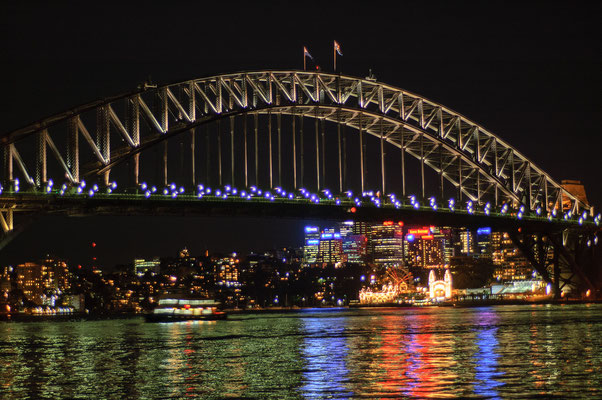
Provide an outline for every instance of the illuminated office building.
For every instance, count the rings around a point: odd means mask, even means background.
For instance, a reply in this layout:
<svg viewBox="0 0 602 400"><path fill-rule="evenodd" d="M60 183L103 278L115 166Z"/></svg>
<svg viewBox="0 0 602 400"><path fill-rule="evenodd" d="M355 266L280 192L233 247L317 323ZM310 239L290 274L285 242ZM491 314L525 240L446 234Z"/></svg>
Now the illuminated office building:
<svg viewBox="0 0 602 400"><path fill-rule="evenodd" d="M399 265L403 263L403 239L402 230L403 222L396 223L392 221L386 221L381 224L375 224L371 226L368 236L368 241L371 258L376 265L389 266Z"/></svg>
<svg viewBox="0 0 602 400"><path fill-rule="evenodd" d="M503 232L491 232L491 252L492 260L496 267L494 274L496 280L504 282L526 280L531 278L533 270L529 262L514 244L507 233Z"/></svg>
<svg viewBox="0 0 602 400"><path fill-rule="evenodd" d="M318 250L317 262L322 264L339 263L344 261L341 234L331 229L327 229L320 235L319 252Z"/></svg>
<svg viewBox="0 0 602 400"><path fill-rule="evenodd" d="M315 226L305 226L305 236L304 251L303 262L307 265L316 263L319 251L320 243L320 231L319 227Z"/></svg>
<svg viewBox="0 0 602 400"><path fill-rule="evenodd" d="M352 235L354 234L343 237L342 248L344 257L348 263L355 264L362 264L366 262L367 248L367 239L365 235Z"/></svg>
<svg viewBox="0 0 602 400"><path fill-rule="evenodd" d="M491 234L492 232L490 227L485 227L477 229L476 234L476 244L477 256L482 257L491 257L492 253L491 246Z"/></svg>

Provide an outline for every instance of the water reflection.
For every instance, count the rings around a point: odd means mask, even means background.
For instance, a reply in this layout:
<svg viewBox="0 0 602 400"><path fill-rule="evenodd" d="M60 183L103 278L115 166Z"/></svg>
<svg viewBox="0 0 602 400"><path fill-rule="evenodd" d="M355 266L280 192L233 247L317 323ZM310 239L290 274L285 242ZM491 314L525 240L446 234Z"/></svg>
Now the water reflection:
<svg viewBox="0 0 602 400"><path fill-rule="evenodd" d="M279 314L234 316L231 320L208 324L147 324L141 320L127 320L51 323L0 323L0 399L47 398L57 399L84 398L197 398L201 399L252 398L256 399L345 398L602 398L602 305L552 307L510 306L475 309L438 308L349 310Z"/></svg>
<svg viewBox="0 0 602 400"><path fill-rule="evenodd" d="M474 356L475 360L475 374L474 393L489 398L500 399L496 388L504 384L496 379L504 373L497 371L499 354L497 352L498 341L496 335L498 329L495 325L497 322L497 315L492 311L476 314L477 324L484 327L478 331L475 343L478 349Z"/></svg>
<svg viewBox="0 0 602 400"><path fill-rule="evenodd" d="M342 399L351 398L352 393L345 388L348 372L346 365L346 360L348 352L348 348L345 342L345 327L346 321L345 317L336 318L316 316L308 318L303 318L304 339L302 353L306 365L303 372L303 384L300 389L305 398L327 398Z"/></svg>

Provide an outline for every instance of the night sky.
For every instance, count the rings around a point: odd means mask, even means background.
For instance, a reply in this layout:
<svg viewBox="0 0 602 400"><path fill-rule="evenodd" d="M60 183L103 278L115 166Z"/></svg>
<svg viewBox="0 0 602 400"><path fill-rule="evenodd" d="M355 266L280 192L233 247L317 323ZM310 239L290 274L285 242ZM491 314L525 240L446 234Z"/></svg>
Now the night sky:
<svg viewBox="0 0 602 400"><path fill-rule="evenodd" d="M30 4L3 2L0 6L0 83L3 93L1 134L47 116L96 99L129 91L150 76L154 82L163 83L243 70L302 68L302 49L305 45L325 70L331 70L333 38L342 45L342 72L365 77L371 67L379 80L417 93L463 114L510 143L556 179L580 179L585 185L591 204L602 205L601 171L602 73L602 2L546 2L525 4L506 2L395 2L358 7L328 2L241 2L220 2L213 7L203 2L163 2L103 2ZM0 265L36 259L47 251L83 264L91 257L89 244L95 240L100 263L106 267L131 261L134 256L173 255L185 244L195 255L207 248L219 251L241 251L302 244L302 227L309 221L209 218L125 217L42 218L0 253Z"/></svg>

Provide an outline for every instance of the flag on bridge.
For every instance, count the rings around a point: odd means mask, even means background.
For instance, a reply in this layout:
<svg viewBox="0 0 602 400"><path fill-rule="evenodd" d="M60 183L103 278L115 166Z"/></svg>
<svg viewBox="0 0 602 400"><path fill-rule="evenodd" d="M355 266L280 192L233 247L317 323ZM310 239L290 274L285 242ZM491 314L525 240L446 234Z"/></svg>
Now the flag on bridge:
<svg viewBox="0 0 602 400"><path fill-rule="evenodd" d="M304 55L303 53L304 65L304 70L306 70L306 57L309 57L312 61L314 60L313 58L305 46L303 47Z"/></svg>
<svg viewBox="0 0 602 400"><path fill-rule="evenodd" d="M338 55L343 56L343 54L342 54L340 45L335 39L334 44L334 49Z"/></svg>
<svg viewBox="0 0 602 400"><path fill-rule="evenodd" d="M341 56L343 55L342 53L340 44L335 40L334 41L334 49L333 53L334 65L334 71L336 71L336 62L337 54Z"/></svg>

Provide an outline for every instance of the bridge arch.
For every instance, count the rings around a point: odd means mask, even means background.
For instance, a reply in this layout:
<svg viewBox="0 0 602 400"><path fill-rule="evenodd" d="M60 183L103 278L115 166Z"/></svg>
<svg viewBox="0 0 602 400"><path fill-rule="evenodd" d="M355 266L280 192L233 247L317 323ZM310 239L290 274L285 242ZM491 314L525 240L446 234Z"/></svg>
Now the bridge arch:
<svg viewBox="0 0 602 400"><path fill-rule="evenodd" d="M133 92L84 105L35 123L2 136L0 143L4 151L3 183L10 185L18 174L34 189L42 189L49 178L47 172L47 154L51 153L62 169L67 179L73 183L79 182L83 176L100 175L108 182L110 170L123 161L133 159L134 169L138 169L138 158L140 153L172 137L209 122L251 114L302 115L351 127L357 130L361 137L364 132L388 144L402 149L401 153L410 155L456 187L461 194L474 201L490 198L497 204L504 202L521 203L532 209L540 205L545 209L562 206L568 199L575 210L588 206L564 189L546 173L505 141L462 115L416 94L374 80L317 72L293 71L259 71L219 75L160 86L145 85ZM94 156L94 162L80 165L80 142L85 143ZM67 147L62 151L54 139L60 130L67 138ZM33 149L22 149L23 143L34 137ZM115 146L114 136L118 138L120 146ZM382 176L386 173L381 158Z"/></svg>

